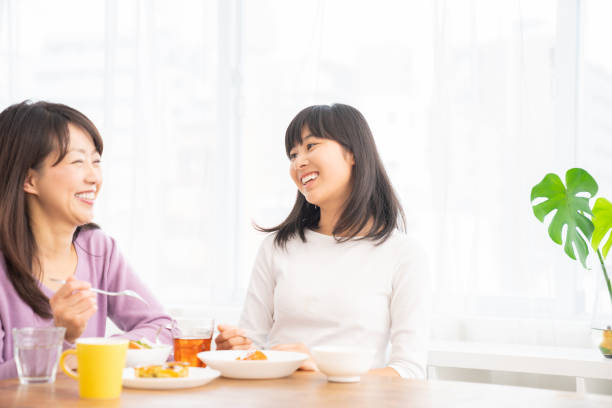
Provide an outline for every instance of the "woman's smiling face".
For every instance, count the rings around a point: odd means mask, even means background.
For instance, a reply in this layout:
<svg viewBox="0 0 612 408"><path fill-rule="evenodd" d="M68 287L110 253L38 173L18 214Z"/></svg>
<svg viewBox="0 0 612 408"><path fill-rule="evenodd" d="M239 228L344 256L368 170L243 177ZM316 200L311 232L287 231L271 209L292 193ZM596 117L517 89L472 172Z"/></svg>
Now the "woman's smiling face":
<svg viewBox="0 0 612 408"><path fill-rule="evenodd" d="M290 160L290 175L296 185L308 202L323 208L337 209L342 207L351 193L351 178L354 161L353 154L349 152L335 140L317 137L312 134L306 125L302 130L301 137L302 143L293 147L289 152Z"/></svg>
<svg viewBox="0 0 612 408"><path fill-rule="evenodd" d="M39 169L30 169L23 189L30 195L30 206L32 210L50 220L76 227L90 222L93 218L93 207L102 184L102 175L100 165L100 155L93 142L92 137L79 127L69 124L68 128L70 138L66 156L57 165L58 152L53 152L46 157Z"/></svg>

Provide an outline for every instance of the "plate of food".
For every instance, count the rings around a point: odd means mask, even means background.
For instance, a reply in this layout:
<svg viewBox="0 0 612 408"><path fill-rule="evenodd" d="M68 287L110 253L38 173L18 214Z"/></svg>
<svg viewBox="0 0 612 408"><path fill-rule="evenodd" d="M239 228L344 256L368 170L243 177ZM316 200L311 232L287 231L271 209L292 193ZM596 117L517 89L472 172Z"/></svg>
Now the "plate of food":
<svg viewBox="0 0 612 408"><path fill-rule="evenodd" d="M170 362L159 365L152 365L129 368L125 368L123 374L123 386L130 388L153 389L175 389L196 387L206 384L220 376L220 372L210 368L190 367L181 362Z"/></svg>
<svg viewBox="0 0 612 408"><path fill-rule="evenodd" d="M303 362L309 358L307 354L295 352L271 350L252 350L248 351L242 350L224 350L220 351L210 351L198 353L198 357L211 368L220 371L223 377L241 379L267 379L280 378L288 376L298 369Z"/></svg>

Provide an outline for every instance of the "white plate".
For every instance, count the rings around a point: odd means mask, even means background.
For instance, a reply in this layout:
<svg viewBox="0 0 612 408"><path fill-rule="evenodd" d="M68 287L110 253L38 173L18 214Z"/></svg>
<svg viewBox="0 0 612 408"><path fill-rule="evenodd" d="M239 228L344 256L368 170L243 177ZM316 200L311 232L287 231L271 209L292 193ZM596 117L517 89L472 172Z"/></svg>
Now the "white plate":
<svg viewBox="0 0 612 408"><path fill-rule="evenodd" d="M142 378L136 377L133 368L125 368L123 375L123 386L130 388L153 389L175 389L196 387L206 384L220 376L220 372L211 368L189 367L189 373L187 377L169 378Z"/></svg>
<svg viewBox="0 0 612 408"><path fill-rule="evenodd" d="M222 351L211 351L198 353L198 357L210 367L221 372L221 375L228 378L245 379L268 379L285 377L291 375L309 356L303 353L271 350L262 350L269 360L254 360L240 361L235 358L246 356L249 352L242 350L224 350Z"/></svg>

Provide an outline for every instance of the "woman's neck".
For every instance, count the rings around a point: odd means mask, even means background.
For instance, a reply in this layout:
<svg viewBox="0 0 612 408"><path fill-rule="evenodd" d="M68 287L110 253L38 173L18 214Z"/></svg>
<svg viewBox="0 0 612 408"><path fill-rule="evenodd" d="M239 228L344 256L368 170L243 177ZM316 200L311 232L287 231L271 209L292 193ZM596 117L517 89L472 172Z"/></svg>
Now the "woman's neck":
<svg viewBox="0 0 612 408"><path fill-rule="evenodd" d="M320 218L318 228L316 231L322 234L328 235L332 236L335 227L343 212L343 208L330 209L321 207L320 210ZM374 222L370 219L366 224L364 228L357 233L356 236L363 236L367 235L372 228ZM345 231L336 235L340 236L349 235L352 233L349 231Z"/></svg>
<svg viewBox="0 0 612 408"><path fill-rule="evenodd" d="M36 214L30 214L30 223L33 236L36 243L36 255L40 263L41 269L45 270L44 264L55 263L59 261L73 258L74 254L74 250L72 242L75 229L74 227L52 222L46 217L37 216Z"/></svg>
<svg viewBox="0 0 612 408"><path fill-rule="evenodd" d="M320 218L317 230L317 232L327 235L333 235L333 231L336 224L339 218L339 214L329 211L325 211L322 207L320 210Z"/></svg>

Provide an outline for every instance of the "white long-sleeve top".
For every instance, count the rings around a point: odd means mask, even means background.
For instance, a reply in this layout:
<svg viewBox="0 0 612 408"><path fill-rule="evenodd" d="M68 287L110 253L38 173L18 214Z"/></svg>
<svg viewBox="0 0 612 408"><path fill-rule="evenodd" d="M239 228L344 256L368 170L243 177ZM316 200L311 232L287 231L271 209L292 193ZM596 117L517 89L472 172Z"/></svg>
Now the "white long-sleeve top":
<svg viewBox="0 0 612 408"><path fill-rule="evenodd" d="M274 234L268 235L261 245L255 263L240 322L241 326L257 347L268 348L278 344L303 343L309 348L325 345L350 345L377 350L373 368L392 366L403 378L425 378L430 316L431 287L426 259L418 244L397 230L383 243L377 246L370 240L354 240L339 244L333 237L307 230L305 243L297 236L288 241L285 250L274 245ZM390 342L391 346L390 357L387 362L387 350Z"/></svg>

